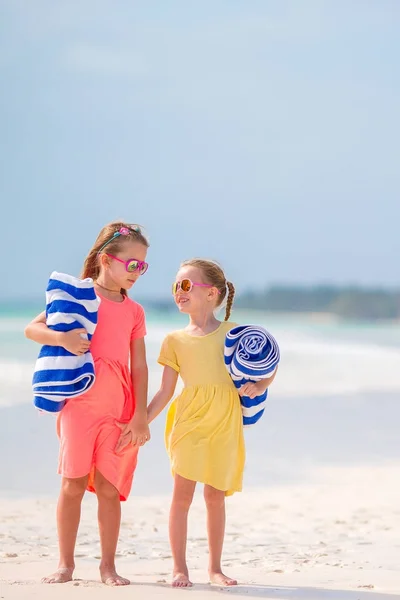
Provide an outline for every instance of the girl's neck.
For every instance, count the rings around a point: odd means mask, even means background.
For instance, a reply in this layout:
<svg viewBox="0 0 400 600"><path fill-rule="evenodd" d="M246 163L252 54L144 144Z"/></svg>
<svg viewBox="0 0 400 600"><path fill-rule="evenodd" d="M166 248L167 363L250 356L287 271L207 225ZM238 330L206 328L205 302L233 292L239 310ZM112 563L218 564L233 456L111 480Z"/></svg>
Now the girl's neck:
<svg viewBox="0 0 400 600"><path fill-rule="evenodd" d="M117 302L123 302L124 298L120 290L112 280L104 275L105 274L100 274L95 283L99 290L101 294L110 300Z"/></svg>
<svg viewBox="0 0 400 600"><path fill-rule="evenodd" d="M185 330L193 333L208 334L216 330L219 326L221 322L212 313L207 315L189 315L189 323Z"/></svg>
<svg viewBox="0 0 400 600"><path fill-rule="evenodd" d="M114 292L118 293L120 292L120 288L118 286L109 275L107 271L101 271L98 276L96 280L97 284L104 289L108 290L110 292Z"/></svg>

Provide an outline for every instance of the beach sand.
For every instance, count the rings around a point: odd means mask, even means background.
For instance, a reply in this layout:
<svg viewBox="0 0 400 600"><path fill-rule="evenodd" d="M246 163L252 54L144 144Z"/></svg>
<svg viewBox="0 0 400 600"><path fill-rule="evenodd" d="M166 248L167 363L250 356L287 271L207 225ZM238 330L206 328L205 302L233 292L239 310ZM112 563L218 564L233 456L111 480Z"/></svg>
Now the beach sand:
<svg viewBox="0 0 400 600"><path fill-rule="evenodd" d="M400 600L400 466L398 368L400 363L397 345L389 348L376 345L333 343L330 330L314 338L288 340L278 331L285 361L261 425L246 431L247 457L243 492L227 499L227 529L222 568L240 581L238 588L211 587L207 582L207 547L204 506L199 488L190 516L188 556L191 577L196 585L189 591L172 589L169 584L172 565L167 528L172 481L163 436L165 417L158 418L152 426L152 440L141 452L130 499L124 505L117 566L120 574L130 578L133 585L115 590L100 584L98 575L99 553L95 497L89 493L84 499L82 521L78 537L75 581L64 585L42 585L39 580L57 567L57 544L55 510L59 481L56 471L58 445L53 417L38 414L31 405L29 381L31 366L27 362L27 377L4 362L1 394L7 400L0 413L0 600L99 598L169 598L188 593L198 600L215 598L215 593L240 598L268 598L282 600ZM149 364L154 365L160 342L158 330L150 341ZM12 347L6 330L3 349L4 356L12 355ZM154 390L159 383L159 372L154 369L151 379ZM392 333L381 333L392 343ZM368 340L372 334L367 327L364 333ZM15 357L20 357L20 348L15 346Z"/></svg>
<svg viewBox="0 0 400 600"><path fill-rule="evenodd" d="M73 598L110 597L168 598L191 592L197 600L212 598L217 591L238 598L261 598L315 600L370 600L400 598L400 538L400 468L397 462L392 465L369 467L334 467L319 469L312 478L319 483L295 484L248 490L227 500L228 518L224 558L224 568L227 574L238 578L240 585L236 588L225 589L209 585L207 581L207 544L205 532L205 511L200 491L196 495L190 518L188 553L191 578L196 585L189 591L172 589L169 585L171 562L167 531L169 496L133 497L123 506L123 516L117 568L121 574L131 579L132 584L125 589L112 590L101 584L98 578L99 545L95 518L95 499L92 494L85 497L77 548L77 567L74 582L55 586L40 584L40 578L56 569L57 541L54 516L56 499L3 499L0 503L0 599L56 598L60 600Z"/></svg>

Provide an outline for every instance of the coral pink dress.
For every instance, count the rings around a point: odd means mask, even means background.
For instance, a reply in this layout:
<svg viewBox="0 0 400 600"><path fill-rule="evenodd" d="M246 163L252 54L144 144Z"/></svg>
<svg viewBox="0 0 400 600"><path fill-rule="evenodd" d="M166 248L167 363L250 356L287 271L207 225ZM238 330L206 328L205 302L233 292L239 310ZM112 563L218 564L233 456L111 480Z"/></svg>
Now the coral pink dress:
<svg viewBox="0 0 400 600"><path fill-rule="evenodd" d="M98 470L119 492L121 500L126 500L129 494L136 465L138 449L130 445L117 454L115 448L121 432L116 422L128 422L134 414L135 402L129 364L130 342L145 336L146 332L144 309L126 296L122 302L113 302L99 294L101 301L98 314L98 323L91 344L91 351L95 365L96 380L91 389L84 394L68 401L58 417L57 430L60 441L59 474L68 478L79 478L89 474L88 490L95 493L94 480L95 471Z"/></svg>

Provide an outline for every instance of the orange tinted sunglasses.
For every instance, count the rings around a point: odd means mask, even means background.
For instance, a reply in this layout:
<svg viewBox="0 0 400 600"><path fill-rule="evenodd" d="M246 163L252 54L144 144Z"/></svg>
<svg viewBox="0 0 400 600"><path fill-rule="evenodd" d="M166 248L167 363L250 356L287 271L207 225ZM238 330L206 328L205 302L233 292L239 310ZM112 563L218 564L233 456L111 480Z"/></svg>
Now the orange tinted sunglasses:
<svg viewBox="0 0 400 600"><path fill-rule="evenodd" d="M193 282L188 278L187 278L177 281L172 284L172 295L176 295L179 290L183 291L184 293L188 293L192 290L194 286L201 287L205 287L210 288L215 286L208 284ZM218 289L218 293L220 293Z"/></svg>

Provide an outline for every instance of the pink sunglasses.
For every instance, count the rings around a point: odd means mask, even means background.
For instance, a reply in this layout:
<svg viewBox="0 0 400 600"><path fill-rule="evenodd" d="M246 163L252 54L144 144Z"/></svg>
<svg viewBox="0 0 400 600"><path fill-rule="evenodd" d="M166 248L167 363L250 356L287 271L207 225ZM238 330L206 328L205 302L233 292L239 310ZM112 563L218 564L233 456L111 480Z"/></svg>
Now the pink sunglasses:
<svg viewBox="0 0 400 600"><path fill-rule="evenodd" d="M140 275L143 275L147 270L149 266L147 262L132 258L125 261L113 255L106 252L105 254L111 258L115 260L124 264L127 272L132 273L138 271ZM128 227L122 227L117 231L113 235L110 239L105 242L99 249L98 254L102 252L106 246L119 236L128 236L132 233L142 233L141 227L135 224Z"/></svg>
<svg viewBox="0 0 400 600"><path fill-rule="evenodd" d="M172 284L172 295L176 295L179 290L181 290L185 293L188 293L192 290L194 286L211 288L216 286L209 284L205 284L194 282L192 282L189 278L185 278L180 281L177 281ZM220 294L219 290L216 291Z"/></svg>
<svg viewBox="0 0 400 600"><path fill-rule="evenodd" d="M127 272L132 273L139 271L140 276L141 275L145 274L149 266L147 262L143 261L133 258L131 258L125 261L115 256L105 252L106 255L115 260L124 264Z"/></svg>

